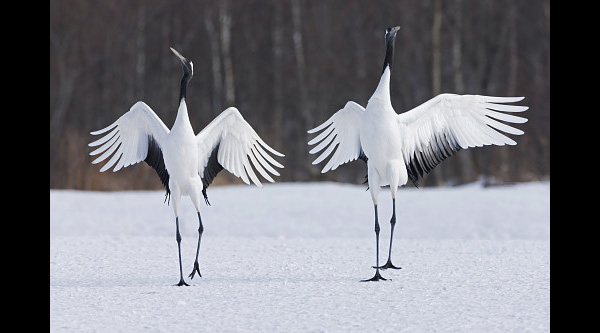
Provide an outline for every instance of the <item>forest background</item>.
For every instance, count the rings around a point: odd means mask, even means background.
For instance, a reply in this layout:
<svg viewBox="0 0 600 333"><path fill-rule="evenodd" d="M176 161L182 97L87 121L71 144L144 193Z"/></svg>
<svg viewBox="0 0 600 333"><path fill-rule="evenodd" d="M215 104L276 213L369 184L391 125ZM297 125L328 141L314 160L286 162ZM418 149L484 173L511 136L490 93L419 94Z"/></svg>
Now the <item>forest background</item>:
<svg viewBox="0 0 600 333"><path fill-rule="evenodd" d="M52 0L50 4L50 189L108 190L161 189L162 185L154 170L144 163L113 172L99 173L100 165L92 165L91 148L86 145L96 139L88 133L110 125L139 100L145 101L170 129L176 117L182 66L168 48L173 47L194 62L194 76L189 86L187 102L193 127L197 133L228 106L236 106L259 135L270 145L287 156L278 160L285 165L277 182L331 181L361 184L366 174L366 166L361 161L343 165L335 171L321 174L322 165L313 166L307 143L311 137L306 131L320 124L351 100L364 106L379 82L384 55L384 32L386 27L399 25L391 81L391 102L397 113L408 111L440 93L474 94L500 96L526 96L519 104L531 107L524 115L530 121L516 126L526 133L514 138L518 146L488 147L462 150L441 164L421 182L421 186L450 186L480 180L489 185L550 179L550 0L517 1L441 0L312 0L130 1L108 0L98 1ZM222 171L215 180L214 185L242 182L230 174Z"/></svg>

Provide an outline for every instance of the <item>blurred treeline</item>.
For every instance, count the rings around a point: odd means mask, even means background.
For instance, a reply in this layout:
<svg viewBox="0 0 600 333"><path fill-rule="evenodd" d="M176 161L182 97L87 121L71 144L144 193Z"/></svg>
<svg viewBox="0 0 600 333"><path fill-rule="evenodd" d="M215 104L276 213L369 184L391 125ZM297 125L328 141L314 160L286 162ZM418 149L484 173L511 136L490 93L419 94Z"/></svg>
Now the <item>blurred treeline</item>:
<svg viewBox="0 0 600 333"><path fill-rule="evenodd" d="M99 173L101 165L92 165L87 144L96 139L88 132L108 126L139 100L146 101L170 129L176 116L181 72L180 63L169 49L170 45L194 62L194 76L189 86L187 102L193 127L197 133L227 106L236 106L263 139L286 157L277 159L286 165L277 181L334 181L362 183L367 168L361 160L344 165L332 172L320 174L323 164L312 166L315 155L309 155L307 130L321 123L351 99L364 106L379 81L384 55L384 29L399 24L391 83L392 103L398 113L406 111L443 92L503 96L526 96L520 104L531 107L524 115L530 120L517 126L525 131L525 135L514 138L518 146L492 146L463 150L445 161L420 183L426 186L459 184L483 178L488 184L550 179L550 0L443 1L439 0L274 0L184 1L144 0L134 1L106 0L100 1L50 0L50 187L98 190L129 189L158 189L162 186L153 169L142 163L118 171ZM215 180L215 184L239 181L224 170Z"/></svg>

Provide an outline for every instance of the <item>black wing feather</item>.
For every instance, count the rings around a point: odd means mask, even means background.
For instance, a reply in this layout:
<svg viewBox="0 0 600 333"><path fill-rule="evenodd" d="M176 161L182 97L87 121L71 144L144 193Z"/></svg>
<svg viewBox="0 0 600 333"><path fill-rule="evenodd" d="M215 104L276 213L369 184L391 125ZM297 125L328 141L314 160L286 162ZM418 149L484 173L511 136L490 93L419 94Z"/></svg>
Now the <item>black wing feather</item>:
<svg viewBox="0 0 600 333"><path fill-rule="evenodd" d="M360 150L359 159L363 160L365 163L366 165L368 161L368 157L365 154L361 146ZM365 182L364 180L363 184L368 183L368 173L365 177ZM367 189L368 191L368 186Z"/></svg>
<svg viewBox="0 0 600 333"><path fill-rule="evenodd" d="M203 175L201 175L202 180L203 184L203 188L202 193L205 199L206 204L210 205L207 195L206 190L220 171L223 170L223 166L218 162L217 158L218 152L220 145L217 145L213 150L206 166L204 169Z"/></svg>
<svg viewBox="0 0 600 333"><path fill-rule="evenodd" d="M153 137L150 134L148 137L148 150L147 155L144 161L156 171L162 183L166 187L165 201L170 200L169 178L169 174L166 169L161 148Z"/></svg>
<svg viewBox="0 0 600 333"><path fill-rule="evenodd" d="M417 188L418 186L418 179L423 177L423 173L428 173L440 163L444 160L453 155L461 149L453 135L450 133L445 132L441 134L436 134L433 140L425 147L423 151L415 151L406 165L409 178Z"/></svg>

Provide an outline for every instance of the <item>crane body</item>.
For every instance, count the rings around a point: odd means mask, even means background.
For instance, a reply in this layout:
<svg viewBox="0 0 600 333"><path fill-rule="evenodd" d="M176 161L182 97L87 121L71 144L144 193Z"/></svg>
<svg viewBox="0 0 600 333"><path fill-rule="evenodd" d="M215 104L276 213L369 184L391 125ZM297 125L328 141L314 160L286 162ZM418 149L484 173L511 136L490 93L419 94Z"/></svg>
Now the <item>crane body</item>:
<svg viewBox="0 0 600 333"><path fill-rule="evenodd" d="M330 157L321 172L324 173L335 169L340 165L359 159L363 160L367 165L367 180L374 208L376 244L376 272L372 278L363 281L388 280L381 276L380 269L401 269L391 261L393 236L396 223L396 197L398 187L406 184L409 180L418 187L418 180L444 160L462 149L487 145L516 145L515 141L504 135L500 131L519 136L525 132L500 122L497 120L513 123L524 123L528 119L501 112L523 112L529 107L503 104L520 101L524 97L503 97L472 95L440 94L420 105L399 115L392 107L390 93L390 81L396 35L400 27L386 28L385 39L386 51L381 78L375 90L364 108L356 102L350 101L327 120L307 133L320 133L308 142L309 145L317 145L308 152L314 155L325 149L312 163L317 164ZM384 265L379 266L379 237L380 229L378 213L378 198L381 187L389 185L393 209L390 221L391 227L388 258Z"/></svg>
<svg viewBox="0 0 600 333"><path fill-rule="evenodd" d="M100 169L101 173L114 166L114 172L124 167L143 161L154 168L166 190L165 200L172 201L176 228L176 239L178 247L180 279L177 286L188 286L183 277L181 253L181 236L179 230L180 203L182 196L189 196L197 212L198 218L198 241L194 267L189 277L201 276L198 259L204 227L200 213L201 197L210 206L206 190L220 171L226 169L250 185L250 181L262 188L262 184L254 172L253 167L269 182L275 182L268 172L279 177L279 173L271 166L282 168L284 166L269 155L284 156L266 144L244 119L236 107L227 108L200 132L195 134L190 121L186 100L187 86L193 75L193 63L171 47L172 52L178 57L182 65L183 75L181 82L178 112L174 123L170 131L149 106L140 100L115 122L102 130L91 132L92 135L105 135L88 145L92 147L100 146L89 155L102 154L91 163L97 164L112 155L112 158Z"/></svg>

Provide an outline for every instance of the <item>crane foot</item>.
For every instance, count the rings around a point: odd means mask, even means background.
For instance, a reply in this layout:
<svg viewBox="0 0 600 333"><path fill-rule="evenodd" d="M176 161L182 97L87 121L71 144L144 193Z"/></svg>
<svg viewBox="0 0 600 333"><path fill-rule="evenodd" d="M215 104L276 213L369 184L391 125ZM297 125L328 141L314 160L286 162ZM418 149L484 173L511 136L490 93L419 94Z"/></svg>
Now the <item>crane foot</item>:
<svg viewBox="0 0 600 333"><path fill-rule="evenodd" d="M386 269L390 268L393 269L401 269L401 267L396 267L398 266L393 265L390 259L389 258L385 265L377 267L378 266L372 266L373 268Z"/></svg>
<svg viewBox="0 0 600 333"><path fill-rule="evenodd" d="M375 281L384 280L388 280L384 278L380 275L379 270L377 270L373 278L364 280L361 280L361 282ZM388 279L390 280L392 279Z"/></svg>
<svg viewBox="0 0 600 333"><path fill-rule="evenodd" d="M180 279L179 283L175 284L178 286L190 286L190 285L186 283L183 279Z"/></svg>
<svg viewBox="0 0 600 333"><path fill-rule="evenodd" d="M198 276L202 277L202 276L199 269L199 265L197 261L194 263L194 267L192 272L189 276L192 280L193 278L194 277L196 272L198 272Z"/></svg>

